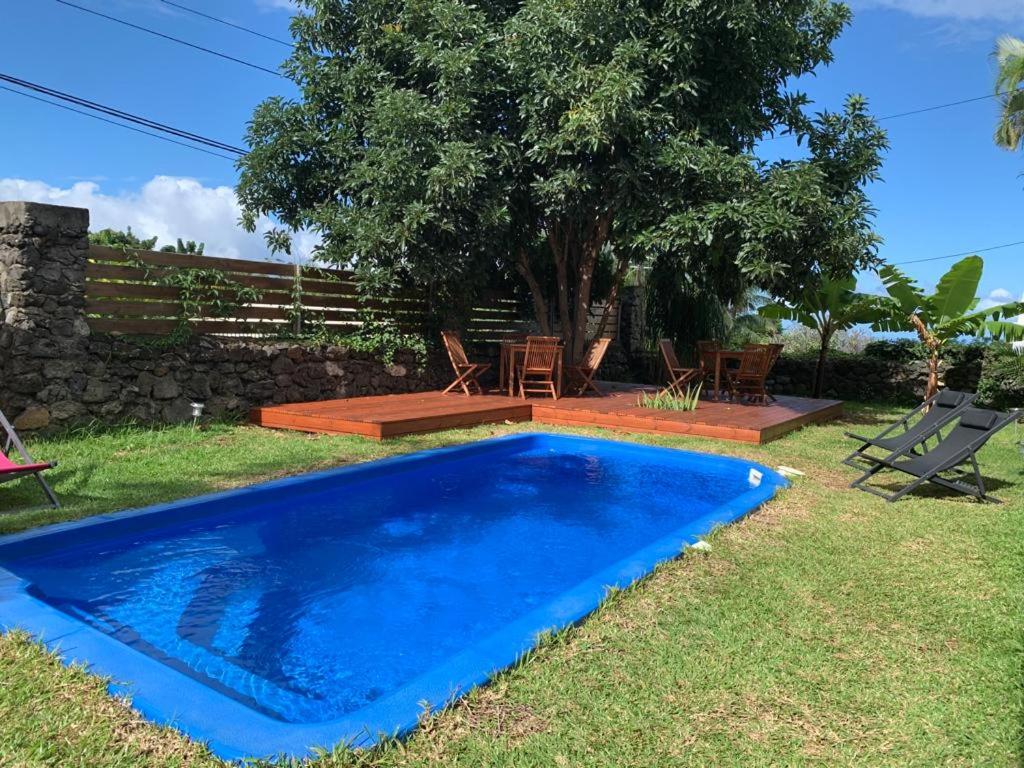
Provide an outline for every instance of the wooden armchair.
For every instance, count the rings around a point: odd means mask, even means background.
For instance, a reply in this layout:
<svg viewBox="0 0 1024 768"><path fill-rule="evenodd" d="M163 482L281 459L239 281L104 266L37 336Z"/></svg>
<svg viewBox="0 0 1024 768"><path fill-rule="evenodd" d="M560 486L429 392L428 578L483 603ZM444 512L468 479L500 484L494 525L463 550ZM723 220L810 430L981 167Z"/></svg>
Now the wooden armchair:
<svg viewBox="0 0 1024 768"><path fill-rule="evenodd" d="M444 344L457 378L442 392L447 393L460 386L466 395L479 394L485 394L478 378L492 366L488 363L473 363L469 362L458 333L454 331L441 331Z"/></svg>
<svg viewBox="0 0 1024 768"><path fill-rule="evenodd" d="M742 353L738 368L734 369L726 369L726 375L727 385L733 398L745 397L751 401L755 401L767 406L769 397L765 387L765 381L777 356L772 349L772 345L751 344L746 346Z"/></svg>
<svg viewBox="0 0 1024 768"><path fill-rule="evenodd" d="M703 375L703 368L685 368L679 362L672 343L670 339L660 339L659 346L668 374L669 382L665 389L670 391L679 392L693 381Z"/></svg>
<svg viewBox="0 0 1024 768"><path fill-rule="evenodd" d="M557 380L560 373L561 340L556 337L529 336L527 340L523 363L516 368L520 398L525 399L527 394L547 394L555 399L559 398Z"/></svg>
<svg viewBox="0 0 1024 768"><path fill-rule="evenodd" d="M577 396L584 396L589 389L593 391L599 396L604 396L603 392L597 387L593 380L603 360L611 341L609 338L598 338L591 341L584 358L580 365L572 365L566 367L567 378L569 383L570 391Z"/></svg>

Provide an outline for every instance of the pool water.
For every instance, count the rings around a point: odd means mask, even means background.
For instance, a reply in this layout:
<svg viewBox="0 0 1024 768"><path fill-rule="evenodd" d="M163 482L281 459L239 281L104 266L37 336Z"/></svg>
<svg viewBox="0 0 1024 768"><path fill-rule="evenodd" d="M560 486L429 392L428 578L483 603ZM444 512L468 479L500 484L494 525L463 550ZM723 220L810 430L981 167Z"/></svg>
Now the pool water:
<svg viewBox="0 0 1024 768"><path fill-rule="evenodd" d="M259 716L239 732L259 727L283 735L295 724L306 738L330 733L325 739L271 749L262 738L226 741L203 713L178 705L173 718L189 733L208 740L225 757L285 751L302 755L309 747L405 730L415 724L421 700L438 706L508 664L534 643L537 633L575 621L597 605L606 586L624 586L707 531L750 510L786 482L772 472L743 461L609 441L548 435L521 435L272 483L81 526L57 529L51 546L39 535L0 540L0 565L16 578L26 598L53 610L167 671L167 678L147 666L144 689L186 678L234 704L220 712ZM147 696L105 663L101 670L124 681L137 698ZM0 595L0 622L6 624L3 599Z"/></svg>

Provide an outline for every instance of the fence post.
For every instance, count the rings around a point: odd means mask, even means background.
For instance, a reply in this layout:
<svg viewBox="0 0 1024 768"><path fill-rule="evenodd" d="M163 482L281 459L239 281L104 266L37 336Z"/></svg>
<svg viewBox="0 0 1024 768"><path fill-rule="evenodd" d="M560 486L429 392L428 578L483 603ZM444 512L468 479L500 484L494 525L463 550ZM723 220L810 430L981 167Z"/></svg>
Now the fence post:
<svg viewBox="0 0 1024 768"><path fill-rule="evenodd" d="M293 332L295 336L300 336L302 332L302 268L300 264L294 264L294 279L292 293L292 315Z"/></svg>

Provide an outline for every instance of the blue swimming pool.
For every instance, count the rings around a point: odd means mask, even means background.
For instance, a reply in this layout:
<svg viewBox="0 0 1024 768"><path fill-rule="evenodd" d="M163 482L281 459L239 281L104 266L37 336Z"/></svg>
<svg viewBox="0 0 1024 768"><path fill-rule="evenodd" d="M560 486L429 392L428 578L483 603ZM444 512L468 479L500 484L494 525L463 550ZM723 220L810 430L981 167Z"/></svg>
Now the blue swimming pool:
<svg viewBox="0 0 1024 768"><path fill-rule="evenodd" d="M307 754L311 748L347 741L358 746L413 727L425 701L438 708L509 664L535 644L538 633L575 622L595 608L610 586L626 586L715 526L739 518L772 496L787 481L766 467L735 459L596 439L526 433L297 477L136 511L107 515L0 539L0 627L27 629L72 659L114 679L113 690L131 695L136 709L157 722L171 724L227 757Z"/></svg>

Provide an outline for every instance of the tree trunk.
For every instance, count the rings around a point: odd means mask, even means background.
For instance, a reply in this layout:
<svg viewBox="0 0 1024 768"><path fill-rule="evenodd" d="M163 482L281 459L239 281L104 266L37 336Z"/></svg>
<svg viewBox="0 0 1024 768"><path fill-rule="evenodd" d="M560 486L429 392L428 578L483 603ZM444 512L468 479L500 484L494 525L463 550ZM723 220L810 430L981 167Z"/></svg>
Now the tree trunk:
<svg viewBox="0 0 1024 768"><path fill-rule="evenodd" d="M550 336L552 329L549 319L552 303L556 302L560 334L565 347L565 363L570 364L581 360L584 352L591 305L592 283L601 250L608 239L613 217L612 210L596 213L592 220L583 224L569 219L548 219L543 226L554 267L556 283L554 296L545 295L539 282L530 267L528 255L522 250L517 254L515 268L526 282L532 296L535 314L543 333ZM620 262L613 290L613 300L629 263ZM601 333L607 322L607 311L601 322Z"/></svg>
<svg viewBox="0 0 1024 768"><path fill-rule="evenodd" d="M517 255L515 268L527 283L533 301L535 317L543 335L551 335L551 331L548 306L538 281L530 266L529 255L525 249L520 249Z"/></svg>
<svg viewBox="0 0 1024 768"><path fill-rule="evenodd" d="M940 362L939 349L930 352L928 363L929 369L925 396L925 400L929 399L939 392L939 366Z"/></svg>
<svg viewBox="0 0 1024 768"><path fill-rule="evenodd" d="M815 371L815 376L812 394L813 398L820 398L823 394L825 374L825 367L830 344L831 332L825 332L821 333L821 343Z"/></svg>
<svg viewBox="0 0 1024 768"><path fill-rule="evenodd" d="M926 347L929 355L928 362L929 371L924 399L927 400L938 393L939 385L939 368L941 360L941 352L942 344L928 329L919 316L913 314L908 317L911 324L917 332L922 342Z"/></svg>

